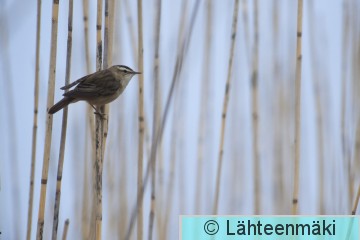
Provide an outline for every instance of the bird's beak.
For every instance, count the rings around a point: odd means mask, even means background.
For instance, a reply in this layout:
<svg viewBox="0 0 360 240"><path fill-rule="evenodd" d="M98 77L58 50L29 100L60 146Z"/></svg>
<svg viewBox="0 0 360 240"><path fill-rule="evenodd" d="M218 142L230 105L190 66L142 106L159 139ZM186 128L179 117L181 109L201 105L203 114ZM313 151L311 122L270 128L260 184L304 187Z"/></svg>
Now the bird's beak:
<svg viewBox="0 0 360 240"><path fill-rule="evenodd" d="M131 73L136 74L141 74L143 73L134 71Z"/></svg>

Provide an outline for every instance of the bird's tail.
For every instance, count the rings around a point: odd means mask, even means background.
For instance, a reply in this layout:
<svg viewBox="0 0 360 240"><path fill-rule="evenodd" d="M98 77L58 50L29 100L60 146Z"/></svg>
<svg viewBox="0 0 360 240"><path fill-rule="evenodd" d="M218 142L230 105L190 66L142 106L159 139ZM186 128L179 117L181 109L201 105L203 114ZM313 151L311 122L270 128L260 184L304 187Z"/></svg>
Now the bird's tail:
<svg viewBox="0 0 360 240"><path fill-rule="evenodd" d="M49 114L53 114L57 112L67 106L71 103L73 99L68 97L64 97L64 98L51 107L48 111Z"/></svg>

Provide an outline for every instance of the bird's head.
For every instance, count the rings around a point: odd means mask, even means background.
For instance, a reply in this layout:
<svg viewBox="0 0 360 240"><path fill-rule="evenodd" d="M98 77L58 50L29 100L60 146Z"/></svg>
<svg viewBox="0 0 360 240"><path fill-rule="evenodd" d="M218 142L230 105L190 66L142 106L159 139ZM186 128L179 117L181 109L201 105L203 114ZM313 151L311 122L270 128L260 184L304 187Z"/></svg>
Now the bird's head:
<svg viewBox="0 0 360 240"><path fill-rule="evenodd" d="M115 71L116 75L120 76L121 79L125 79L129 81L133 76L137 74L141 74L141 72L137 72L131 69L131 68L124 65L114 65L112 68L113 71Z"/></svg>

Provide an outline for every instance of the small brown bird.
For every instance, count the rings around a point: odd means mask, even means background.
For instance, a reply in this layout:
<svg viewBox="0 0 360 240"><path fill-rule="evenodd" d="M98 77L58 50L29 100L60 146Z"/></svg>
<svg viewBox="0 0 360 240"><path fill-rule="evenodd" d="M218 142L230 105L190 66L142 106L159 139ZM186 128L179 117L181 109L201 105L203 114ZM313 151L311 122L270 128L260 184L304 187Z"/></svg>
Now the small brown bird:
<svg viewBox="0 0 360 240"><path fill-rule="evenodd" d="M115 65L107 69L99 71L81 78L72 83L61 88L63 90L69 89L76 85L77 85L74 89L67 92L63 94L64 98L57 103L48 110L48 114L53 114L70 104L82 100L87 101L96 111L95 105L103 105L111 102L114 100L122 93L133 76L137 74L142 74L139 72L137 72L126 66L122 65Z"/></svg>

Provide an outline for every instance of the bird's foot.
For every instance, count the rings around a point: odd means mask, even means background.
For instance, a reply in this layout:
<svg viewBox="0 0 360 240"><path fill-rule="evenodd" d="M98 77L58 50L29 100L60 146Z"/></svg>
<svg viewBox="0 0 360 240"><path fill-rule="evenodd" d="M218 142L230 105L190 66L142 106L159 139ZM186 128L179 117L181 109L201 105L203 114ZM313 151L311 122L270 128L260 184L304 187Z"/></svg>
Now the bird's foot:
<svg viewBox="0 0 360 240"><path fill-rule="evenodd" d="M106 115L106 114L96 111L95 110L94 114L99 116L101 119L102 120L107 120Z"/></svg>

